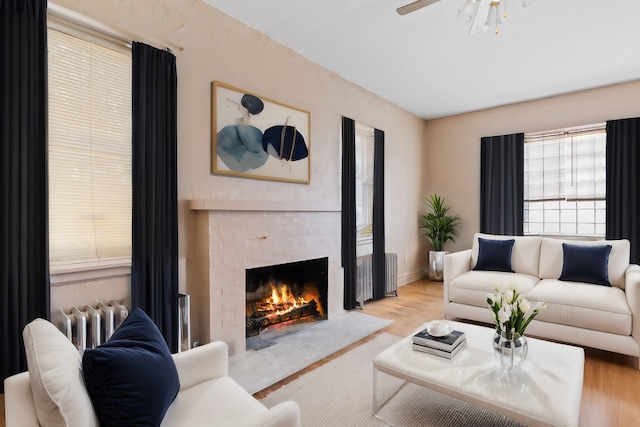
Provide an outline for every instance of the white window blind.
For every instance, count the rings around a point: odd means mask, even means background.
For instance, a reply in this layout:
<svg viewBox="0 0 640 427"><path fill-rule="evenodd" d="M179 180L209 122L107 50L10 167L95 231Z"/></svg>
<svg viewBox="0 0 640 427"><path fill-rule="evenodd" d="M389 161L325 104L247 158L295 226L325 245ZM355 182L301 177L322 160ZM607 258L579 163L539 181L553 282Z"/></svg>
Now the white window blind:
<svg viewBox="0 0 640 427"><path fill-rule="evenodd" d="M540 137L526 138L525 143L525 177L524 199L532 201L557 200L603 200L606 195L606 135L604 127L587 131L565 132L561 134L544 135Z"/></svg>
<svg viewBox="0 0 640 427"><path fill-rule="evenodd" d="M72 35L49 27L48 38L49 146L49 230L50 262L51 266L85 263L110 260L131 260L131 215L132 201L131 190L131 52L121 48L109 48L93 40Z"/></svg>
<svg viewBox="0 0 640 427"><path fill-rule="evenodd" d="M532 201L555 200L560 200L564 198L565 190L565 145L562 138L555 137L550 139L543 137L541 139L532 141L527 141L524 147L525 151L524 176L524 199Z"/></svg>
<svg viewBox="0 0 640 427"><path fill-rule="evenodd" d="M568 200L604 200L606 197L606 132L603 128L600 132L592 132L587 134L571 135L569 140L567 140L567 156L568 162L566 182L566 192Z"/></svg>

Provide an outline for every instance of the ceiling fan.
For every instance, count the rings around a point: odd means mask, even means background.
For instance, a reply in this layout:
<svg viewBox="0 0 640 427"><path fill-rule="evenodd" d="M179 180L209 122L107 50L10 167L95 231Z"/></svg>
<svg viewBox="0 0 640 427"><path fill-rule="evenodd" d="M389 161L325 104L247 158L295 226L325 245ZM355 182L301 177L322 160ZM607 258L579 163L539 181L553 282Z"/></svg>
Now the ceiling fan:
<svg viewBox="0 0 640 427"><path fill-rule="evenodd" d="M464 4L457 11L458 17L472 23L470 32L471 36L479 31L484 31L491 27L495 27L495 33L498 34L498 24L501 24L501 18L507 18L507 0L464 0ZM405 15L411 13L440 1L441 0L418 0L397 8L398 15ZM527 7L536 0L521 0L522 6Z"/></svg>
<svg viewBox="0 0 640 427"><path fill-rule="evenodd" d="M397 13L400 15L405 15L412 12L416 11L432 4L439 2L441 0L418 0L403 6L397 8Z"/></svg>

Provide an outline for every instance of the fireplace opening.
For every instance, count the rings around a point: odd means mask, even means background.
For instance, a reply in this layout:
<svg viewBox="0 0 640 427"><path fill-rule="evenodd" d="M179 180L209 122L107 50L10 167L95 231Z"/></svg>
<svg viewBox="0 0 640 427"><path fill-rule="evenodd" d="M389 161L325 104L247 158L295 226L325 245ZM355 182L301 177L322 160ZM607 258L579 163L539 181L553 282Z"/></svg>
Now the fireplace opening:
<svg viewBox="0 0 640 427"><path fill-rule="evenodd" d="M246 338L258 335L268 328L286 328L295 323L311 322L327 319L328 257L250 269L246 270Z"/></svg>

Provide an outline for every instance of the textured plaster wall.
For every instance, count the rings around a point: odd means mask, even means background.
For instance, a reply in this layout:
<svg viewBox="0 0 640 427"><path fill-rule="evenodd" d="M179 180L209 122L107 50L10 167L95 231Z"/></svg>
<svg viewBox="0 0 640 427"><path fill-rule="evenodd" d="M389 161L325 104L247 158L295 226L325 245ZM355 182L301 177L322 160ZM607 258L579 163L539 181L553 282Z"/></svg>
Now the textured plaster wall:
<svg viewBox="0 0 640 427"><path fill-rule="evenodd" d="M421 249L424 243L416 226L424 192L424 176L423 153L425 128L422 120L321 67L199 0L56 0L57 4L117 29L134 39L158 46L182 47L182 51L174 50L177 60L178 82L178 165L180 288L192 295L194 338L198 339L201 302L209 299L209 289L199 281L195 269L196 214L187 207L189 199L323 202L340 203L340 131L341 115L385 131L387 251L399 253L399 278L403 284L421 276L425 262ZM307 185L262 181L212 175L210 171L210 82L216 80L311 112L311 184Z"/></svg>
<svg viewBox="0 0 640 427"><path fill-rule="evenodd" d="M427 143L425 153L426 158L423 178L427 193L436 192L445 198L453 213L461 214L463 220L460 239L454 244L448 245L446 249L451 251L469 248L472 242L473 233L479 231L480 196L479 191L480 169L480 138L484 136L504 135L519 132L535 132L603 122L609 120L640 116L640 81L617 85L502 107L428 121L425 125Z"/></svg>

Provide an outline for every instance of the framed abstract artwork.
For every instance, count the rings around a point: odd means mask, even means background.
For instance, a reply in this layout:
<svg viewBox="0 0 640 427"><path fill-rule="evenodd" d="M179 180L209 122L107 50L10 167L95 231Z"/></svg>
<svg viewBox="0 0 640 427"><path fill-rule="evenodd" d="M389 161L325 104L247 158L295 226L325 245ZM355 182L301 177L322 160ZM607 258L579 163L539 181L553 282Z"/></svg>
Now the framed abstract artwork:
<svg viewBox="0 0 640 427"><path fill-rule="evenodd" d="M310 113L222 83L215 81L211 84L212 98L211 163L212 173L257 179L292 182L308 184L310 180Z"/></svg>

